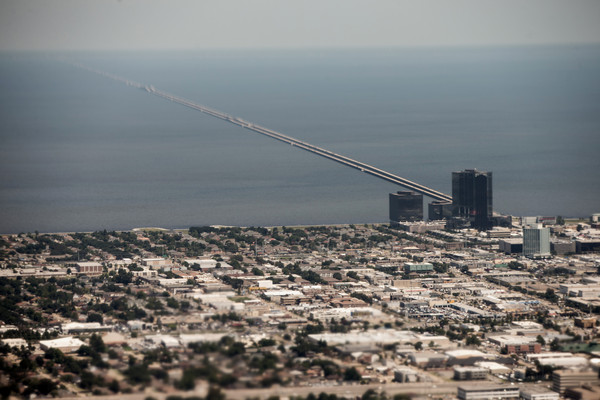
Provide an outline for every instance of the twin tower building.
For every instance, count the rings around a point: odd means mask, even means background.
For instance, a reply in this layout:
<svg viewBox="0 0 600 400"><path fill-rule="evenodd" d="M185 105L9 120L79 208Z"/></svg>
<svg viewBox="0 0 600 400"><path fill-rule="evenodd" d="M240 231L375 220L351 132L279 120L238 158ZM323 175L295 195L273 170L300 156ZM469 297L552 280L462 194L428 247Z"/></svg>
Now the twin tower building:
<svg viewBox="0 0 600 400"><path fill-rule="evenodd" d="M492 173L479 171L472 169L452 173L452 202L440 201L429 202L428 213L429 220L435 220L446 219L449 227L457 228L470 227L480 230L488 230L493 226L492 179ZM401 221L423 221L423 195L410 191L400 191L389 195L389 217L392 225Z"/></svg>

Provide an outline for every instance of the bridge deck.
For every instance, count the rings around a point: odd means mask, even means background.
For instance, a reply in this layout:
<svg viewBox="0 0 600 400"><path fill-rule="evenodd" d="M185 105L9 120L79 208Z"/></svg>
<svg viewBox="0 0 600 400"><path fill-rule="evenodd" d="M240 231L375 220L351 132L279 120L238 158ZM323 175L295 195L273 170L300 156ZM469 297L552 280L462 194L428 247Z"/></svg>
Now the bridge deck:
<svg viewBox="0 0 600 400"><path fill-rule="evenodd" d="M437 200L446 201L452 201L451 196L417 183L393 174L370 165L310 144L261 126L193 102L191 101L157 89L152 86L146 86L109 73L90 68L81 64L73 64L77 67L85 69L130 86L145 90L149 93L204 113L252 131L283 142L363 172L395 184L399 185Z"/></svg>

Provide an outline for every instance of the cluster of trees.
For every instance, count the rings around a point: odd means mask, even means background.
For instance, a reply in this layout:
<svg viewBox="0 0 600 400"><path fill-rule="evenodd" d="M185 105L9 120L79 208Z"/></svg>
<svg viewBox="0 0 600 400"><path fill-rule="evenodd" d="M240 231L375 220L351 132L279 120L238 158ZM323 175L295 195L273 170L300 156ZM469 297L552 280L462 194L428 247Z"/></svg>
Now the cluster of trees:
<svg viewBox="0 0 600 400"><path fill-rule="evenodd" d="M5 355L10 352L16 355L21 361L15 365L5 361L5 357L0 357L0 371L9 377L9 384L4 386L0 387L0 397L7 398L12 395L21 396L27 398L33 395L42 395L46 396L55 393L62 385L54 379L44 378L37 378L42 372L56 378L60 372L64 372L61 379L65 381L73 381L75 376L79 377L78 386L83 389L91 390L97 387L107 386L106 382L100 377L89 371L90 365L102 369L109 367L102 359L102 354L108 352L109 357L116 358L116 353L108 350L100 336L93 334L88 345L83 345L77 350L78 357L68 356L58 349L49 349L42 355L34 357L29 347L13 348L6 346L0 346L0 354ZM118 382L108 384L108 388L114 392L118 391Z"/></svg>
<svg viewBox="0 0 600 400"><path fill-rule="evenodd" d="M32 324L38 325L45 324L47 320L42 313L58 313L66 318L77 318L77 313L73 301L74 294L80 295L86 292L81 286L77 285L75 278L61 279L51 278L47 280L30 276L25 281L0 277L0 318L3 322L21 327L26 327ZM37 305L41 311L28 307L20 307L19 304L29 302L34 298L38 298Z"/></svg>
<svg viewBox="0 0 600 400"><path fill-rule="evenodd" d="M352 292L350 296L358 299L363 301L368 304L372 304L373 302L373 298L370 296L364 293L360 292Z"/></svg>
<svg viewBox="0 0 600 400"><path fill-rule="evenodd" d="M91 364L99 368L108 368L108 364L102 360L102 354L107 352L107 348L102 339L100 335L93 334L90 339L89 345L83 345L78 349L77 354L83 357L89 357L91 360Z"/></svg>
<svg viewBox="0 0 600 400"><path fill-rule="evenodd" d="M125 321L140 319L147 317L147 313L142 309L134 305L131 308L126 297L121 297L111 301L109 304L105 303L95 303L87 305L88 319L90 314L94 313L102 315L109 315L120 320ZM90 321L93 322L101 322L99 321ZM91 318L97 318L96 316Z"/></svg>
<svg viewBox="0 0 600 400"><path fill-rule="evenodd" d="M161 368L149 368L150 363L147 359L138 364L133 358L130 358L129 366L123 373L126 377L128 382L133 385L146 385L151 382L152 378L160 379L166 382L169 382L169 377L166 371Z"/></svg>
<svg viewBox="0 0 600 400"><path fill-rule="evenodd" d="M344 318L342 318L339 323L334 319L332 319L329 325L329 328L330 332L335 333L344 333L348 332L351 328L352 323L348 321Z"/></svg>
<svg viewBox="0 0 600 400"><path fill-rule="evenodd" d="M543 275L551 276L560 275L570 275L574 273L570 270L564 267L558 267L552 268L544 268L542 271Z"/></svg>
<svg viewBox="0 0 600 400"><path fill-rule="evenodd" d="M175 382L175 387L181 390L191 390L195 388L197 378L198 379L204 379L214 385L221 387L227 387L238 381L233 375L224 373L218 369L216 365L212 364L207 358L204 358L200 366L194 366L184 369L181 379Z"/></svg>
<svg viewBox="0 0 600 400"><path fill-rule="evenodd" d="M31 379L30 376L44 364L44 359L39 357L32 360L32 353L29 347L13 348L4 344L0 348L0 372L9 379L5 385L0 385L0 395L3 398L8 398L13 394L18 396L23 394L24 398L36 393L46 395L56 389L56 386L52 380L45 380L42 382L37 379ZM6 354L13 353L21 361L13 364L7 361ZM23 390L20 385L24 386Z"/></svg>
<svg viewBox="0 0 600 400"><path fill-rule="evenodd" d="M304 279L314 284L326 284L327 282L316 272L312 270L302 270L300 266L296 263L297 264L289 264L281 269L284 274L291 275L293 274L298 275Z"/></svg>

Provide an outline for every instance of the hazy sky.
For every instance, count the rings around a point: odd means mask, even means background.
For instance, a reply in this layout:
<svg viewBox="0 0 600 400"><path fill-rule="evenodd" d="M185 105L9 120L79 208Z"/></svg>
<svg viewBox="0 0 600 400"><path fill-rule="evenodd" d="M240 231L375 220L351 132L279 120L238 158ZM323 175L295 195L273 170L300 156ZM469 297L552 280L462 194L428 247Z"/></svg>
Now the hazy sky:
<svg viewBox="0 0 600 400"><path fill-rule="evenodd" d="M600 43L600 0L382 0L103 0L0 0L0 50L111 50L140 49L241 48L341 47L491 45L572 43Z"/></svg>

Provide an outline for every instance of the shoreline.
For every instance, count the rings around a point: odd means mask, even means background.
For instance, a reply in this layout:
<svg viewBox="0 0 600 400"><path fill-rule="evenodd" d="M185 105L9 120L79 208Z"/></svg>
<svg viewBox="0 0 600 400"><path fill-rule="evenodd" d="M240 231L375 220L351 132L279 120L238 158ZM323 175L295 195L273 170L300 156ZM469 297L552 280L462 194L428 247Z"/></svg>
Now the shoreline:
<svg viewBox="0 0 600 400"><path fill-rule="evenodd" d="M356 223L310 224L284 225L265 225L267 226L257 225L244 226L236 225L223 225L219 224L199 225L191 225L186 228L173 228L151 227L138 227L127 229L105 229L74 231L42 232L38 230L37 234L56 235L63 235L80 233L87 234L106 230L108 232L132 232L153 231L174 232L187 231L191 227L199 227L206 226L216 228L238 228L245 229L253 227L269 229L276 228L281 228L285 227L290 228L323 227L340 227L352 225L368 225L373 226L386 225L390 222L374 222L372 223ZM37 233L34 231L22 231L18 233L0 233L0 236L7 236L23 234L24 235Z"/></svg>
<svg viewBox="0 0 600 400"><path fill-rule="evenodd" d="M107 229L105 228L93 230L69 231L49 231L47 232L37 231L37 234L56 235L63 235L80 233L89 234L101 231L127 232L150 231L177 232L186 231L191 227L207 226L217 228L237 228L246 229L251 227L271 229L274 228L281 228L285 227L292 228L321 227L330 227L356 225L368 225L372 226L389 225L389 221L385 222L349 223L314 224L301 224L279 225L248 225L250 226L213 224L203 225L191 225L186 228L166 228L154 226L140 227L136 227L128 229ZM589 217L581 216L583 217L563 217L566 225L579 223L587 221ZM17 233L0 233L1 236L36 234L36 231L22 231Z"/></svg>

